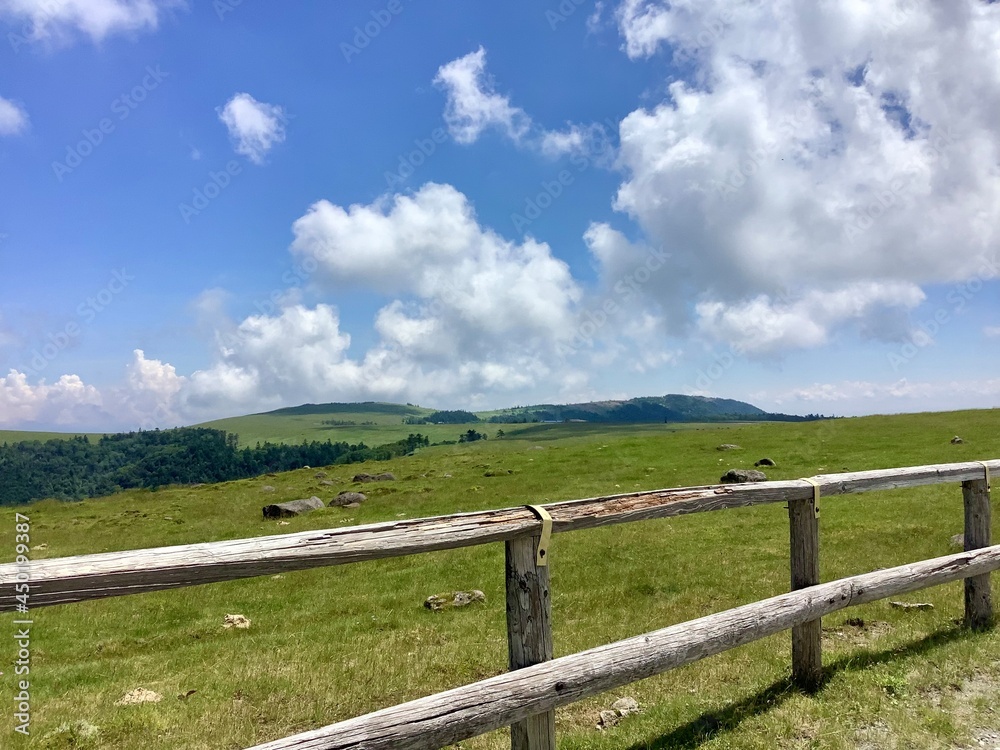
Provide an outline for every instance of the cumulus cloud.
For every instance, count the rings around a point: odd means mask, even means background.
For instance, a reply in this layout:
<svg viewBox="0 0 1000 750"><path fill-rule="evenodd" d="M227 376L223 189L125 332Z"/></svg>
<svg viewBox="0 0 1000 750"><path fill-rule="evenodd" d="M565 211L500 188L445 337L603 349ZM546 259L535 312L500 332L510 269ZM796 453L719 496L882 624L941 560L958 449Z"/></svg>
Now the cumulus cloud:
<svg viewBox="0 0 1000 750"><path fill-rule="evenodd" d="M916 285L905 283L858 282L832 291L810 290L798 299L776 299L763 295L732 305L719 301L701 301L696 306L699 330L714 341L736 342L740 351L751 355L770 354L792 349L813 348L827 343L830 331L844 322L867 320L875 309L889 307L914 308L926 298L924 294Z"/></svg>
<svg viewBox="0 0 1000 750"><path fill-rule="evenodd" d="M88 421L102 414L103 399L101 393L95 387L85 384L77 375L63 375L56 382L49 384L43 381L33 385L28 382L27 375L12 369L6 377L0 377L0 426L28 429L39 424L71 427Z"/></svg>
<svg viewBox="0 0 1000 750"><path fill-rule="evenodd" d="M14 22L28 25L22 33L25 40L41 40L65 37L75 31L83 32L97 43L112 34L156 29L164 11L185 6L182 0L0 0L0 16Z"/></svg>
<svg viewBox="0 0 1000 750"><path fill-rule="evenodd" d="M220 120L226 125L236 151L256 164L262 164L265 156L273 146L285 140L285 124L287 116L282 107L258 101L248 93L236 93L218 112Z"/></svg>
<svg viewBox="0 0 1000 750"><path fill-rule="evenodd" d="M20 106L14 102L0 96L0 136L18 135L27 129L29 120L26 111Z"/></svg>
<svg viewBox="0 0 1000 750"><path fill-rule="evenodd" d="M548 245L529 238L517 244L480 225L467 198L452 186L428 183L413 195L387 197L369 205L353 205L346 209L321 200L293 225L295 239L291 248L301 261L315 263L317 278L333 284L353 284L410 297L411 305L399 300L381 313L377 327L398 345L413 337L414 326L425 333L438 332L455 346L490 346L496 338L518 334L522 346L530 339L555 340L572 326L572 306L581 296L567 265L553 255Z"/></svg>
<svg viewBox="0 0 1000 750"><path fill-rule="evenodd" d="M821 345L835 327L851 320L869 332L884 329L888 309L907 310L920 301L919 286L997 276L996 240L1000 217L1000 138L995 127L1000 107L1000 5L967 0L944 5L870 1L834 4L624 1L617 14L626 53L635 59L662 53L683 66L684 78L671 82L665 102L632 112L620 124L620 165L627 172L613 205L640 225L649 244L661 245L672 254L672 268L643 287L649 298L667 306L677 298L694 302L670 329L682 333L691 322L706 336L739 340L753 327L760 352ZM607 245L600 262L612 267L628 263L634 251L621 242Z"/></svg>

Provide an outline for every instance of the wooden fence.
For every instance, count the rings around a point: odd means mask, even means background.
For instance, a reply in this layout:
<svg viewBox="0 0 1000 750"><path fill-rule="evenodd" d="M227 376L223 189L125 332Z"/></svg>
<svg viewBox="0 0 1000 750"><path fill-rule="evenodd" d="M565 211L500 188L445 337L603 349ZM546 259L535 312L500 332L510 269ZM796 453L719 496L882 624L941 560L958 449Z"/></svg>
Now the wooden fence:
<svg viewBox="0 0 1000 750"><path fill-rule="evenodd" d="M513 750L554 750L554 708L699 660L790 628L792 632L793 680L808 691L818 686L822 675L821 616L844 608L964 578L966 625L986 629L993 621L989 573L1000 568L1000 545L991 546L990 473L1000 471L1000 460L992 460L825 475L799 480L661 490L548 504L247 539L32 561L29 566L31 607L81 601L503 541L506 548L506 566L509 673L263 745L249 750L434 749L509 725ZM791 592L608 645L553 660L547 543L550 534L614 524L776 502L789 503ZM933 484L962 483L965 514L964 552L821 584L819 577L819 507L820 497ZM15 586L21 569L14 563L0 565L0 611L16 610Z"/></svg>

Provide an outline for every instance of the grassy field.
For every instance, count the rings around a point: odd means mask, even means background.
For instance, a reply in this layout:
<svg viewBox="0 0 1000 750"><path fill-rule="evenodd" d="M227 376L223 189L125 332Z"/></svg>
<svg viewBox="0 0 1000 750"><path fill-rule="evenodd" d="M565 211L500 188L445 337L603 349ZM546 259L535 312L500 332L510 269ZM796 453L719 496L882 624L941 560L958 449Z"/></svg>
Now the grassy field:
<svg viewBox="0 0 1000 750"><path fill-rule="evenodd" d="M0 730L0 747L156 749L163 748L243 748L496 674L505 668L503 547L492 545L32 611L31 740L14 735L9 707ZM334 487L320 485L315 469L216 485L135 492L72 504L44 501L28 507L35 558L264 535L655 488L713 483L728 468L748 467L765 455L777 461L768 478L787 479L842 471L1000 457L1000 412L996 410L813 422L701 427L558 425L527 425L500 440L436 447L366 469L395 472L397 481L364 488L370 498L358 509L327 508L281 525L260 518L265 503L360 488L349 481L364 465L323 468ZM776 636L556 712L561 749L658 748L769 749L776 748L972 748L989 732L1000 732L1000 632L967 633L956 624L962 614L962 584L951 584L903 598L935 604L930 611L898 610L881 601L824 619L826 686L813 698L789 688L789 635ZM551 553L555 650L563 655L787 591L787 513L779 504L557 535ZM962 493L957 484L825 499L821 523L823 580L954 552L948 538L962 530ZM433 614L421 606L429 594L474 587L486 592L486 604ZM638 699L643 712L604 732L594 729L600 711L625 694ZM117 707L114 702L138 686L164 695L160 703ZM0 509L4 561L13 558L14 510ZM8 637L0 683L12 698L15 643ZM502 731L461 743L462 748L500 749L508 742ZM250 630L223 630L224 614L241 613L253 620ZM98 727L95 736L84 737L74 721ZM743 450L720 453L717 444L738 443ZM13 616L3 615L2 627L14 633Z"/></svg>
<svg viewBox="0 0 1000 750"><path fill-rule="evenodd" d="M81 433L40 432L36 431L12 431L0 430L0 444L30 441L41 441L43 442L54 439L65 439ZM90 434L91 440L100 438L101 434Z"/></svg>

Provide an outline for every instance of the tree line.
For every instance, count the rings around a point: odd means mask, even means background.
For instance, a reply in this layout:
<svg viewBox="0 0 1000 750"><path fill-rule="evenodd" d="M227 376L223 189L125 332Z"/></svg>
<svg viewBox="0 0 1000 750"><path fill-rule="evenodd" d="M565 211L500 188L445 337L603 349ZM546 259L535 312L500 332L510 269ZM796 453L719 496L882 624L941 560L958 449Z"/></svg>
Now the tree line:
<svg viewBox="0 0 1000 750"><path fill-rule="evenodd" d="M209 428L179 428L106 435L92 442L86 435L56 440L4 443L0 448L0 505L18 505L45 498L76 500L107 495L124 489L143 488L153 489L172 484L212 483L256 476L267 473L288 471L305 467L389 459L410 453L429 444L428 438L418 433L398 441L373 447L361 443L305 441L298 445L258 443L253 447L239 448L237 435Z"/></svg>

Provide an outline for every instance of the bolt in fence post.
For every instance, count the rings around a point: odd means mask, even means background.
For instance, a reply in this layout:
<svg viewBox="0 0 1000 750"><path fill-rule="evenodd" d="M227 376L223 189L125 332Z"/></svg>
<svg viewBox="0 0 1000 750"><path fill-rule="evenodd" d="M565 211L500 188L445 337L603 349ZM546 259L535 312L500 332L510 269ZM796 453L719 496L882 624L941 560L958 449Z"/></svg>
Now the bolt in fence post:
<svg viewBox="0 0 1000 750"><path fill-rule="evenodd" d="M814 496L804 500L789 500L791 591L819 584L819 541L818 510ZM804 690L813 691L820 686L822 679L821 618L792 627L792 681Z"/></svg>
<svg viewBox="0 0 1000 750"><path fill-rule="evenodd" d="M511 671L553 659L553 654L548 565L538 566L536 562L536 548L541 536L525 536L506 541L506 599L509 665ZM530 717L511 726L511 750L556 750L554 710Z"/></svg>
<svg viewBox="0 0 1000 750"><path fill-rule="evenodd" d="M984 479L962 482L963 491L965 528L964 533L964 550L969 551L990 546L991 542L991 510L988 482ZM986 629L992 624L993 615L991 593L990 573L966 578L964 583L965 601L965 622L968 627L975 629Z"/></svg>

